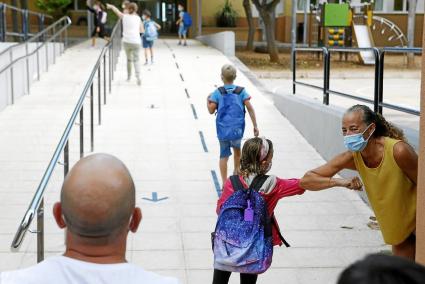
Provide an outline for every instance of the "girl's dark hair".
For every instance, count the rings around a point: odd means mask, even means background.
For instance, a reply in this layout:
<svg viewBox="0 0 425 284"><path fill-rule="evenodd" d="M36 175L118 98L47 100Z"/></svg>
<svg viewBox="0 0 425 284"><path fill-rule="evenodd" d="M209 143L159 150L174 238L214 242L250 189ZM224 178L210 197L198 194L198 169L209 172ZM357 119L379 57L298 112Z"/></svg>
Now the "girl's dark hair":
<svg viewBox="0 0 425 284"><path fill-rule="evenodd" d="M144 9L146 10L143 10L142 14L150 18L151 17L151 13L148 9Z"/></svg>
<svg viewBox="0 0 425 284"><path fill-rule="evenodd" d="M257 137L253 138L247 140L244 144L242 149L241 160L241 164L240 169L242 176L247 177L251 174L262 174L261 164L260 157L260 152L262 144L262 139ZM266 139L269 145L269 152L267 158L273 151L273 145L272 140Z"/></svg>
<svg viewBox="0 0 425 284"><path fill-rule="evenodd" d="M372 136L375 137L379 137L383 136L388 137L406 142L407 141L402 130L386 120L381 114L373 112L370 108L364 105L359 105L355 105L348 109L346 113L361 111L362 113L362 119L365 124L369 125L373 123L377 126Z"/></svg>
<svg viewBox="0 0 425 284"><path fill-rule="evenodd" d="M340 284L357 284L361 283L376 284L417 284L424 283L425 275L425 267L422 266L410 260L395 256L375 254L368 256L363 260L357 262L351 265L342 272L337 283Z"/></svg>

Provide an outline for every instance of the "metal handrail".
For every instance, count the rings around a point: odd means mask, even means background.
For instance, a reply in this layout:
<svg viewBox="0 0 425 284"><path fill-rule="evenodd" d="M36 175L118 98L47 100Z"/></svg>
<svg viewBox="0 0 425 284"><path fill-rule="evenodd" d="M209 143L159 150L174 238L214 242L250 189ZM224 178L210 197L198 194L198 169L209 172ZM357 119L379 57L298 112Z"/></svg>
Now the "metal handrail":
<svg viewBox="0 0 425 284"><path fill-rule="evenodd" d="M296 48L292 51L293 55L293 94L296 94L296 85L300 85L324 91L323 92L323 104L328 105L329 103L329 94L332 94L372 104L374 105L374 111L382 114L383 108L386 108L418 116L420 115L420 111L397 105L383 102L383 90L384 68L384 59L385 53L409 53L422 54L422 48L399 48L395 47L377 48L376 47L370 48L355 48L323 47L321 48ZM374 95L374 100L341 92L330 89L330 56L333 51L337 52L354 53L368 51L373 51L375 58L375 72ZM297 51L321 52L323 55L324 64L323 68L324 72L324 82L323 87L303 82L296 81L296 55Z"/></svg>
<svg viewBox="0 0 425 284"><path fill-rule="evenodd" d="M67 46L67 30L71 23L71 19L65 16L55 22L44 30L38 33L33 37L22 43L10 46L0 53L0 57L8 53L10 61L0 69L0 75L9 69L10 73L10 94L8 90L3 94L7 96L7 100L11 102L6 104L14 104L15 98L24 94L29 94L31 81L30 74L30 57L36 55L36 69L31 75L36 72L38 81L40 78L40 63L39 54L41 49L45 48L46 51L45 60L46 58L45 69L48 70L49 64L49 56L47 44L51 42L62 42L63 38L63 48L61 45L59 53L62 54ZM14 79L14 65L23 60L25 60L26 84L24 90L16 95L14 88L15 84ZM13 59L14 50L18 50L22 48L25 49L24 55ZM53 63L55 63L56 57L56 47L54 44L53 49ZM34 42L36 46L30 53L28 45Z"/></svg>
<svg viewBox="0 0 425 284"><path fill-rule="evenodd" d="M20 12L28 12L26 13L39 16L43 16L47 18L53 19L53 17L49 15L33 11L27 9L23 9L13 6L9 5L5 3L0 3L9 9L14 10Z"/></svg>
<svg viewBox="0 0 425 284"><path fill-rule="evenodd" d="M0 2L0 15L2 19L2 23L0 25L0 39L5 42L7 36L12 36L24 38L25 41L29 36L33 36L34 34L30 33L30 29L29 16L37 16L39 23L39 30L41 31L43 28L45 23L45 19L49 19L52 20L53 18L52 16L37 12L26 9L23 9ZM22 17L22 32L7 32L7 24L6 20L7 16L7 10L11 10L15 12L19 12Z"/></svg>
<svg viewBox="0 0 425 284"><path fill-rule="evenodd" d="M45 33L45 32L54 28L54 26L58 25L62 22L65 21L66 24L60 30L56 31L55 32L50 38L46 40L40 45L30 53L24 55L15 59L8 64L4 68L0 69L0 74L1 74L12 66L19 61L23 59L25 59L35 54L49 42L53 41L55 39L65 30L71 25L71 20L68 16L64 16L46 29L42 32L38 33L37 36L39 36ZM21 45L25 45L33 41L34 41L33 38L23 43L9 47L6 51L0 53L0 56L7 52L8 51L13 48L15 48Z"/></svg>
<svg viewBox="0 0 425 284"><path fill-rule="evenodd" d="M68 27L72 23L70 18L68 16L64 16L55 22L50 25L45 29L44 30L37 33L35 35L24 42L19 43L14 45L12 45L5 49L0 52L0 56L4 54L17 47L22 46L28 43L36 41L36 39L44 38L45 35L48 35L48 32L54 29L58 25L65 21L66 27Z"/></svg>
<svg viewBox="0 0 425 284"><path fill-rule="evenodd" d="M101 77L100 73L103 59L103 69L104 83L103 87L104 95L104 102L106 105L106 53L109 52L109 92L111 92L111 81L113 78L114 69L117 63L118 52L113 49L121 49L120 41L121 36L117 29L121 29L121 21L117 21L111 35L111 40L108 44L104 46L84 88L68 122L45 172L24 216L13 239L10 249L14 252L18 251L27 232L35 216L37 216L37 258L38 262L42 261L44 257L44 227L43 222L44 193L55 168L58 163L62 151L64 151L64 173L65 177L69 168L69 137L72 129L75 124L78 114L80 119L79 123L80 129L80 157L84 157L84 141L83 137L84 133L83 106L89 90L90 90L91 129L91 150L94 151L93 110L93 93L94 79L97 73L98 83L99 123L101 123L100 111L101 109Z"/></svg>

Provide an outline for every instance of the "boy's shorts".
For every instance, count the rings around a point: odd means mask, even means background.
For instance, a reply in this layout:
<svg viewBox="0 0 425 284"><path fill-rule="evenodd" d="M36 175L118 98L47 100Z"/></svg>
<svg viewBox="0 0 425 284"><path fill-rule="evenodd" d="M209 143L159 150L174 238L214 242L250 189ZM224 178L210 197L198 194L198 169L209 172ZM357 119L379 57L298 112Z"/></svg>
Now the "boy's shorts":
<svg viewBox="0 0 425 284"><path fill-rule="evenodd" d="M237 139L239 140L223 141L219 141L220 145L220 158L226 158L231 156L232 155L230 147L231 148L241 149L241 139Z"/></svg>
<svg viewBox="0 0 425 284"><path fill-rule="evenodd" d="M187 27L183 26L185 25L180 25L178 31L179 36L186 36L187 34Z"/></svg>
<svg viewBox="0 0 425 284"><path fill-rule="evenodd" d="M143 48L152 48L154 43L154 41L149 41L144 37L142 37L142 42Z"/></svg>

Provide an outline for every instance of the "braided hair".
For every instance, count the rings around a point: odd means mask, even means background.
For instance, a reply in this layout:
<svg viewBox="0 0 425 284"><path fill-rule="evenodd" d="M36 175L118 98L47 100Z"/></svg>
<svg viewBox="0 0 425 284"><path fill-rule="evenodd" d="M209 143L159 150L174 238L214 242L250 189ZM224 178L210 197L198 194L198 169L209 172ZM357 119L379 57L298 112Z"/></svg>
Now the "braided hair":
<svg viewBox="0 0 425 284"><path fill-rule="evenodd" d="M242 149L240 170L243 177L247 178L249 175L254 174L258 175L262 173L260 157L261 153L262 141L264 141L260 138L256 137L247 140L244 144ZM271 140L266 139L269 145L269 152L266 158L273 152L273 145Z"/></svg>
<svg viewBox="0 0 425 284"><path fill-rule="evenodd" d="M353 106L348 109L346 113L361 111L362 113L362 121L367 125L371 125L369 124L373 123L377 126L372 136L376 138L377 137L389 137L397 140L401 140L407 143L407 140L402 130L393 124L387 121L381 114L373 112L368 106L358 104Z"/></svg>

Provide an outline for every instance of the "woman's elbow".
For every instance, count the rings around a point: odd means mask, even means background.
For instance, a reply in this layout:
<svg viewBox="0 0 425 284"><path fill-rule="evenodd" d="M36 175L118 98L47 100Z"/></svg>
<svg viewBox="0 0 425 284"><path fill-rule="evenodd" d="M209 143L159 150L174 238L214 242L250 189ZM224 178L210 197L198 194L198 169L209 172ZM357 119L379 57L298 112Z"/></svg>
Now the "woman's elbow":
<svg viewBox="0 0 425 284"><path fill-rule="evenodd" d="M311 181L315 174L313 172L309 171L304 174L304 175L300 180L300 187L307 190L311 188Z"/></svg>

